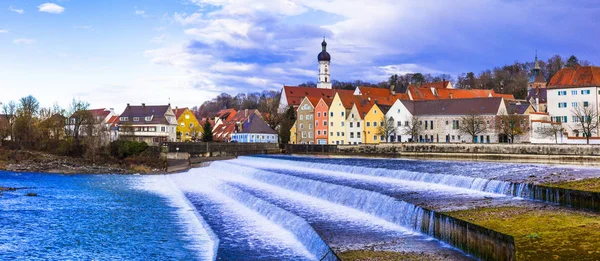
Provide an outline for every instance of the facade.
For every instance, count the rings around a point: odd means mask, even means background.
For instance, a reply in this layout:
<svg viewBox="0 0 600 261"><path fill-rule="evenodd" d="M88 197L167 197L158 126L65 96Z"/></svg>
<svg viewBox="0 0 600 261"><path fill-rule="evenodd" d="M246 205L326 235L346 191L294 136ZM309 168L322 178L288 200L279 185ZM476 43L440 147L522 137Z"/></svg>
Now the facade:
<svg viewBox="0 0 600 261"><path fill-rule="evenodd" d="M290 130L290 137L289 144L297 144L297 129L296 124L295 122Z"/></svg>
<svg viewBox="0 0 600 261"><path fill-rule="evenodd" d="M314 135L315 131L315 117L314 119L315 112L314 105L319 101L314 98L305 97L301 103L297 110L296 130L297 144L314 144L315 139Z"/></svg>
<svg viewBox="0 0 600 261"><path fill-rule="evenodd" d="M381 142L386 142L386 137L380 135L379 127L383 125L385 120L386 114L389 111L390 107L388 106L373 104L366 114L364 118L364 140L366 144L378 144Z"/></svg>
<svg viewBox="0 0 600 261"><path fill-rule="evenodd" d="M328 144L328 118L329 106L333 99L327 99L321 98L315 107L314 111L315 119L315 144L320 144L324 145Z"/></svg>
<svg viewBox="0 0 600 261"><path fill-rule="evenodd" d="M599 111L600 85L600 67L589 66L585 67L577 66L573 68L563 68L553 76L548 85L547 94L548 103L547 107L548 113L551 117L552 122L562 123L564 130L568 137L584 137L585 134L579 122L581 119L577 116L578 112L582 112L590 108L592 113L597 117ZM590 137L598 137L599 130L597 129L591 133Z"/></svg>
<svg viewBox="0 0 600 261"><path fill-rule="evenodd" d="M176 141L176 134L177 120L170 105L148 106L144 104L140 106L133 106L128 104L124 111L119 117L118 125L119 129L118 134L120 138L128 139L147 143L155 146L160 144L160 142L172 142Z"/></svg>
<svg viewBox="0 0 600 261"><path fill-rule="evenodd" d="M269 127L267 123L257 114L250 114L246 120L236 125L236 130L231 136L231 142L248 143L278 143L278 135L276 131Z"/></svg>
<svg viewBox="0 0 600 261"><path fill-rule="evenodd" d="M345 136L346 132L345 119L346 121L346 108L339 93L336 94L329 108L328 124L329 138L328 137L329 144L339 145L348 144Z"/></svg>
<svg viewBox="0 0 600 261"><path fill-rule="evenodd" d="M194 141L201 138L203 131L202 127L195 116L193 112L187 108L177 108L173 111L175 114L177 119L178 125L176 129L177 142L187 142Z"/></svg>
<svg viewBox="0 0 600 261"><path fill-rule="evenodd" d="M363 119L366 113L364 111L365 106L360 103L361 97L355 97L356 102L352 106L352 108L347 115L346 120L346 135L348 143L353 145L360 144L364 143L363 126Z"/></svg>

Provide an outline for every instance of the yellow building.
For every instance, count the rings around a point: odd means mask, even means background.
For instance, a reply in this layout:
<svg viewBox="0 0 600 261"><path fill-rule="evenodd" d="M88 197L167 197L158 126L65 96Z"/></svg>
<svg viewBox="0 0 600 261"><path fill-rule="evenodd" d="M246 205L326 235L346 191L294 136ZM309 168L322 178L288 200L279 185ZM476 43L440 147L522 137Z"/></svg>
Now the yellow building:
<svg viewBox="0 0 600 261"><path fill-rule="evenodd" d="M187 108L177 108L173 110L176 116L178 124L176 129L177 137L177 141L181 142L185 142L194 141L200 139L202 135L203 131L202 127L195 116L193 112Z"/></svg>
<svg viewBox="0 0 600 261"><path fill-rule="evenodd" d="M298 144L298 142L296 132L297 132L296 123L294 123L294 124L290 130L290 139L288 143L291 144Z"/></svg>
<svg viewBox="0 0 600 261"><path fill-rule="evenodd" d="M329 114L328 121L329 126L328 128L329 136L328 140L329 144L340 145L349 144L348 139L346 135L346 119L348 114L351 110L353 106L354 98L352 94L353 93L345 94L336 93L329 109Z"/></svg>
<svg viewBox="0 0 600 261"><path fill-rule="evenodd" d="M385 137L381 136L379 132L379 128L385 120L385 115L390 107L374 104L373 105L365 116L364 119L364 128L365 144L378 144L385 141Z"/></svg>

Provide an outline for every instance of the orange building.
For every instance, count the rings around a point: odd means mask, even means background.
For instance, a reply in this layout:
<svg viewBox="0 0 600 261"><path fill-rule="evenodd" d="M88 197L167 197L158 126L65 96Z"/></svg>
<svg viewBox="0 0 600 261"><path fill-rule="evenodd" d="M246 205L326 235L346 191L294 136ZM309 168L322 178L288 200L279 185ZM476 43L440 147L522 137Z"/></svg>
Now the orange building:
<svg viewBox="0 0 600 261"><path fill-rule="evenodd" d="M328 116L329 106L331 105L332 99L325 98L321 98L315 107L314 116L315 114L315 144L328 144Z"/></svg>

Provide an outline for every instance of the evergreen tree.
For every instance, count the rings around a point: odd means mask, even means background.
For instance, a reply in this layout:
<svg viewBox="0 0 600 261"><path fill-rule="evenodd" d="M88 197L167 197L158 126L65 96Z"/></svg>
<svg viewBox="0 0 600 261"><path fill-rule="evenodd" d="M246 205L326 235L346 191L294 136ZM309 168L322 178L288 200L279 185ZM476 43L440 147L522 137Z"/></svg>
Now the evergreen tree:
<svg viewBox="0 0 600 261"><path fill-rule="evenodd" d="M579 62L576 56L573 55L567 60L566 67L574 67L579 65Z"/></svg>
<svg viewBox="0 0 600 261"><path fill-rule="evenodd" d="M208 119L207 119L203 127L203 132L202 141L207 142L212 142L213 140L212 126L211 125Z"/></svg>

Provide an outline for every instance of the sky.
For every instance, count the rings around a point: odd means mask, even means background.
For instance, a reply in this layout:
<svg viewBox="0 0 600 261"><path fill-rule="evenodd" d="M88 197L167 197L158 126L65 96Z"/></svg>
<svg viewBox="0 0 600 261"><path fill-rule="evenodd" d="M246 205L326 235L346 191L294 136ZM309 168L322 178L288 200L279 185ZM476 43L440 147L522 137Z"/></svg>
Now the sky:
<svg viewBox="0 0 600 261"><path fill-rule="evenodd" d="M15 100L27 95L34 95L44 107L57 103L66 108L73 98L89 102L93 108L115 108L118 112L128 104L170 104L180 107L196 106L224 92L234 95L239 92L260 92L264 90L279 90L284 85L296 85L317 79L317 56L323 36L327 40L331 61L331 79L346 81L359 79L376 83L387 79L390 75L415 72L454 75L471 71L475 72L519 61L533 61L537 49L540 59L546 59L555 54L570 56L600 64L600 27L597 23L600 11L597 0L562 1L514 0L463 0L459 1L431 0L411 1L391 0L98 0L0 0L0 103Z"/></svg>

